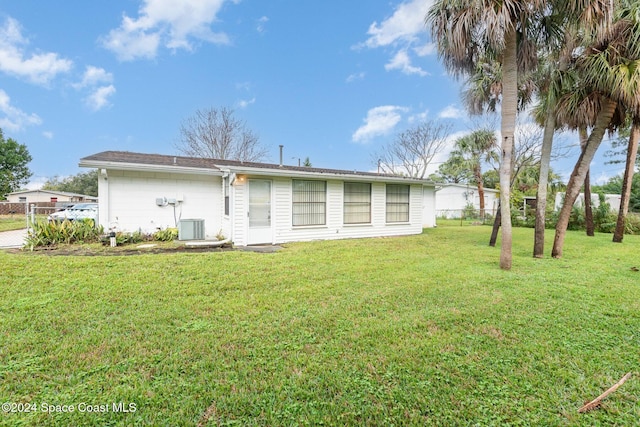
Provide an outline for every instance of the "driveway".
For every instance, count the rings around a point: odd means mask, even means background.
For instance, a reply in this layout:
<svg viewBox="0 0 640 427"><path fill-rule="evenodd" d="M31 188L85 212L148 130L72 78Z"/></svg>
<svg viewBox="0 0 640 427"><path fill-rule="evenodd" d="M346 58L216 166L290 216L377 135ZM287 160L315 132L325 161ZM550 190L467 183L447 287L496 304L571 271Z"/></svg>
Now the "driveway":
<svg viewBox="0 0 640 427"><path fill-rule="evenodd" d="M17 230L0 232L0 249L19 248L23 246L27 233L27 229L20 229L22 230Z"/></svg>

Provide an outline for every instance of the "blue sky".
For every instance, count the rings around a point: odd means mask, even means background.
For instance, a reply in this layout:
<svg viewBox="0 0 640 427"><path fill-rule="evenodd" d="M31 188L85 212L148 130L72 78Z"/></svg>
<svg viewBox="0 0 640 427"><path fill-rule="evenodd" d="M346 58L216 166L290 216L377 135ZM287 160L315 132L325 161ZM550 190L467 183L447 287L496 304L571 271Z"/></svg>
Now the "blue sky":
<svg viewBox="0 0 640 427"><path fill-rule="evenodd" d="M294 164L308 156L314 166L343 169L374 170L375 153L399 132L424 119L450 122L457 137L473 127L459 100L460 85L441 67L423 20L431 0L346 2L329 0L322 2L275 0L142 0L108 1L67 0L58 2L0 0L0 125L5 135L27 145L32 157L32 189L53 175L66 176L82 171L77 165L79 158L104 150L122 150L176 155L180 124L198 109L230 106L270 151L270 162L278 162L278 145L284 145L284 162ZM619 166L605 165L600 157L592 165L592 177L600 181L619 172ZM553 165L564 176L568 176L575 158Z"/></svg>

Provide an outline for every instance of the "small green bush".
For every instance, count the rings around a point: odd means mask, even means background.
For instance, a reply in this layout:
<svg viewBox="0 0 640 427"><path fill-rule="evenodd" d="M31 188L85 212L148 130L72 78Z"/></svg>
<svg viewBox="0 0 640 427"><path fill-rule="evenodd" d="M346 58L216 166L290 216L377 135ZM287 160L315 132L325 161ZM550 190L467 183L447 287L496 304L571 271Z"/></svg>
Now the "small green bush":
<svg viewBox="0 0 640 427"><path fill-rule="evenodd" d="M176 228L166 228L168 229L160 230L154 233L153 238L154 240L159 241L172 241L177 239L178 237L178 229Z"/></svg>
<svg viewBox="0 0 640 427"><path fill-rule="evenodd" d="M92 243L99 242L104 229L100 226L96 227L94 221L90 219L83 219L85 220L71 221L65 220L61 222L57 222L37 221L30 226L24 246L32 250L36 247L41 247L59 244L84 243Z"/></svg>

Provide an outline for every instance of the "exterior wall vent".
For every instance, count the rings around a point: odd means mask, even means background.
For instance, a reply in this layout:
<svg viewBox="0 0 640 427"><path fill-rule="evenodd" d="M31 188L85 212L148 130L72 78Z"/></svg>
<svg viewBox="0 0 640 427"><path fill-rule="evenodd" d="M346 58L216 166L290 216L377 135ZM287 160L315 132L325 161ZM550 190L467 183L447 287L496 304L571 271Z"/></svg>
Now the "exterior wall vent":
<svg viewBox="0 0 640 427"><path fill-rule="evenodd" d="M178 239L182 241L183 240L204 240L205 236L204 219L183 219L179 221L178 234Z"/></svg>

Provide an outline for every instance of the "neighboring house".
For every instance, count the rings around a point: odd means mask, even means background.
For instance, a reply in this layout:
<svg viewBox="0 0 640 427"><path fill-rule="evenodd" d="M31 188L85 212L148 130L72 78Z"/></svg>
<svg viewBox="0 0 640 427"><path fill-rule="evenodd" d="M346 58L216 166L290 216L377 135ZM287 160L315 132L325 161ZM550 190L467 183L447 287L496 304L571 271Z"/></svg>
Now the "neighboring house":
<svg viewBox="0 0 640 427"><path fill-rule="evenodd" d="M74 193L51 190L41 190L26 190L9 193L7 196L7 201L15 203L21 202L24 203L36 203L45 202L55 203L88 202L97 202L98 197Z"/></svg>
<svg viewBox="0 0 640 427"><path fill-rule="evenodd" d="M436 189L436 216L440 218L460 218L463 212L468 206L472 206L478 212L480 208L480 201L477 186L473 185L455 184L443 184ZM484 188L485 210L485 214L495 215L498 209L499 195L499 190L487 188Z"/></svg>
<svg viewBox="0 0 640 427"><path fill-rule="evenodd" d="M621 194L604 194L605 199L605 203L609 203L611 211L618 212L620 207L621 198ZM555 210L558 211L562 208L564 200L565 194L564 192L557 192L555 200ZM592 207L597 208L600 203L599 195L596 192L591 194ZM573 206L580 207L584 207L584 193L580 193L577 198Z"/></svg>
<svg viewBox="0 0 640 427"><path fill-rule="evenodd" d="M151 232L168 227L188 228L191 238L214 239L218 234L232 240L236 245L273 244L296 241L405 235L422 233L423 225L433 227L435 222L435 185L423 180L365 172L359 172L256 163L113 151L108 151L81 158L79 166L99 169L99 222L107 229Z"/></svg>

